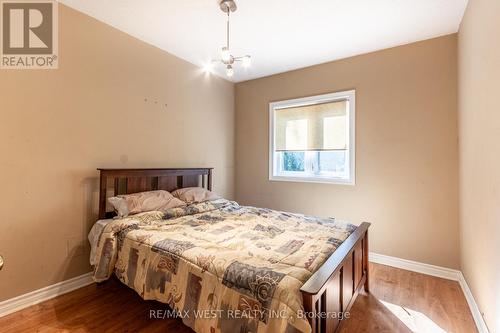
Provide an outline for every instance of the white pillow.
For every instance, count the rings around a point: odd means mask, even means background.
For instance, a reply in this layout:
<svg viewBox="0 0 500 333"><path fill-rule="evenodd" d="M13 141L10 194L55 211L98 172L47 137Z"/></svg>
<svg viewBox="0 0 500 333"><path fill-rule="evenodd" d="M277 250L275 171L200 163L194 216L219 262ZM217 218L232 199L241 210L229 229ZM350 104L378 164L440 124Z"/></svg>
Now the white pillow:
<svg viewBox="0 0 500 333"><path fill-rule="evenodd" d="M187 203L194 203L207 201L212 200L221 199L218 195L210 191L200 187L190 187L186 188L178 189L172 192L173 196Z"/></svg>
<svg viewBox="0 0 500 333"><path fill-rule="evenodd" d="M185 206L186 203L176 198L168 192L163 190L158 190L156 191L150 191L112 197L108 198L108 200L113 206L119 217L125 217L129 215L136 214L143 212L154 211L163 211L167 209Z"/></svg>

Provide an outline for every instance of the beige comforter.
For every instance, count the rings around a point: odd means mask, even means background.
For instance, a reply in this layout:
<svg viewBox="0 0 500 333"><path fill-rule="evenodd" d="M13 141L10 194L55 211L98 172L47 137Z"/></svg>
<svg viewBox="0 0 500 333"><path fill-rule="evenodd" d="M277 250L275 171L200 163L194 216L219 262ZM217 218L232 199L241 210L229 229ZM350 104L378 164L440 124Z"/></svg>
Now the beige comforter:
<svg viewBox="0 0 500 333"><path fill-rule="evenodd" d="M150 212L112 221L105 228L99 239L94 277L96 281L106 280L114 273L125 284L134 289L145 299L154 299L167 304L181 317L184 323L199 333L270 332L310 332L311 328L306 318L302 316L302 297L299 289L349 235L357 227L334 219L324 219L252 207L240 206L236 203L222 199L173 209L163 212Z"/></svg>

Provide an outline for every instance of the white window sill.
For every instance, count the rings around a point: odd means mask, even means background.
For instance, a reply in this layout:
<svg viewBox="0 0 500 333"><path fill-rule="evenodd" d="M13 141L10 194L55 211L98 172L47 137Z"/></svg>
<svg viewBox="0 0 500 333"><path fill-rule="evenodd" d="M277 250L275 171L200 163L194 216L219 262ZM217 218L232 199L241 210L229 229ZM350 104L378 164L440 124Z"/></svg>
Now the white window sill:
<svg viewBox="0 0 500 333"><path fill-rule="evenodd" d="M271 181L297 182L314 183L318 183L338 185L346 185L355 186L355 179L330 178L324 177L311 177L289 176L278 176L274 175L269 177L270 182Z"/></svg>

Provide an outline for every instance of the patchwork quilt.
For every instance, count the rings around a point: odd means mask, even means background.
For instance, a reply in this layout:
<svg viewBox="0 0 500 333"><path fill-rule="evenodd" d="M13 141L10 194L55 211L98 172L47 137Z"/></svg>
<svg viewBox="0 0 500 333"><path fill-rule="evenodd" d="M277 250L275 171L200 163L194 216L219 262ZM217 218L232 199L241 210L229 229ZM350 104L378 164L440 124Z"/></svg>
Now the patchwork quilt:
<svg viewBox="0 0 500 333"><path fill-rule="evenodd" d="M162 211L149 212L114 220L105 227L100 237L97 249L94 279L98 282L106 280L114 273L122 282L135 290L145 299L153 299L168 304L188 326L199 333L239 333L311 332L311 327L303 313L302 296L299 289L349 235L356 229L354 225L331 218L326 219L253 207L241 206L232 201L220 199Z"/></svg>

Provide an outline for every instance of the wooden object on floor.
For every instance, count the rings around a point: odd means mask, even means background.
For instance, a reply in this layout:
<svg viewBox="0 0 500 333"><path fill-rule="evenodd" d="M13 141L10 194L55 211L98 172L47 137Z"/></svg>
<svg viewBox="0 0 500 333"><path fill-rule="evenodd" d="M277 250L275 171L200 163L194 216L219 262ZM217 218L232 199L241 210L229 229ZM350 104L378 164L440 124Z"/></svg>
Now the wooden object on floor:
<svg viewBox="0 0 500 333"><path fill-rule="evenodd" d="M106 212L107 197L123 194L129 194L147 191L158 190L172 191L181 188L201 186L211 191L213 180L212 181L213 168L167 168L145 169L106 169L100 168L100 185L99 208L99 219L110 218L116 215L114 212Z"/></svg>
<svg viewBox="0 0 500 333"><path fill-rule="evenodd" d="M368 291L369 270L368 259L368 233L369 223L362 223L337 249L327 260L305 283L301 289L303 296L304 312L309 313L308 318L312 328L312 333L337 332L343 323L341 319L350 309L354 303L360 291L364 287ZM327 314L336 314L332 316Z"/></svg>
<svg viewBox="0 0 500 333"><path fill-rule="evenodd" d="M348 311L354 302L359 292L363 287L368 290L369 277L368 254L368 230L371 224L364 222L347 238L315 273L308 279L300 290L303 297L304 309L312 328L312 333L336 332L342 323L337 316L323 316L328 312L342 313ZM205 185L205 174L208 178L207 186L208 190L212 190L212 176L213 168L164 168L160 169L99 169L100 175L99 219L114 217L115 212L106 212L106 203L110 191L113 196L121 194L129 194L152 190L162 190L171 191L179 188L196 186L200 184ZM113 184L112 189L108 187L109 183Z"/></svg>

